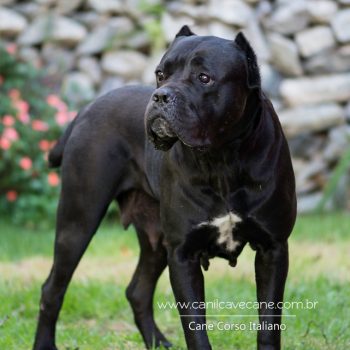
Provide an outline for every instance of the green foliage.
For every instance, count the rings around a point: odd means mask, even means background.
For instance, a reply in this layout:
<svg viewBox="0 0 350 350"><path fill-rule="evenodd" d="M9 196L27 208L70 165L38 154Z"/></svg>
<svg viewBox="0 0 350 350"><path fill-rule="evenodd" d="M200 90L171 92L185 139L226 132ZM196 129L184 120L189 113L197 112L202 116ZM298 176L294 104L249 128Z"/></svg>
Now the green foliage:
<svg viewBox="0 0 350 350"><path fill-rule="evenodd" d="M74 117L73 113L68 111L67 106L58 96L52 95L48 96L41 82L41 74L29 64L19 61L14 54L4 47L0 47L0 198L0 215L10 216L13 222L37 226L45 223L49 218L53 220L59 189L59 174L47 167L47 155L49 150L60 135L65 124Z"/></svg>
<svg viewBox="0 0 350 350"><path fill-rule="evenodd" d="M164 6L161 2L145 0L141 0L139 3L139 10L143 13L151 16L152 20L145 21L143 25L143 30L145 30L150 40L151 44L151 49L153 53L157 53L164 50L166 46L166 42L161 24L161 17L165 10Z"/></svg>

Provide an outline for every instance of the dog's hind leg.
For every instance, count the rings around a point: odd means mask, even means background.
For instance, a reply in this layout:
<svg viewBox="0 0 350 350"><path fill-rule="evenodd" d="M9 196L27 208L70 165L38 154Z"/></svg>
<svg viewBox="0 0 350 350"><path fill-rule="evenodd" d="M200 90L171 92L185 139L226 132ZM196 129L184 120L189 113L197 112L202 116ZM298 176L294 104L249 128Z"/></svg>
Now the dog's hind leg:
<svg viewBox="0 0 350 350"><path fill-rule="evenodd" d="M127 289L126 294L133 311L136 324L142 335L147 348L160 347L158 346L170 347L171 343L166 339L157 326L154 320L153 309L153 297L157 281L163 271L167 265L167 259L166 250L159 241L157 247L153 250L146 233L137 228L137 234L140 245L140 257L133 277Z"/></svg>
<svg viewBox="0 0 350 350"><path fill-rule="evenodd" d="M62 189L58 211L53 265L48 278L42 288L39 319L34 346L34 350L56 350L55 339L55 328L66 290L73 274L92 237L97 229L103 217L110 202L114 198L116 183L120 169L120 160L111 162L107 154L102 152L91 158L92 149L70 149L64 158L62 168Z"/></svg>

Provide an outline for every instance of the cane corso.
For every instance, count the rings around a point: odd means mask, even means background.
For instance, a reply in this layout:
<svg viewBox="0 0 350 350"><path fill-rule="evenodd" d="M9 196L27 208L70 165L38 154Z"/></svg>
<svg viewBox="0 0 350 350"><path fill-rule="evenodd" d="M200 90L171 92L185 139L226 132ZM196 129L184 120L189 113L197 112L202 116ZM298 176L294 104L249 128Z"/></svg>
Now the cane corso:
<svg viewBox="0 0 350 350"><path fill-rule="evenodd" d="M169 267L171 285L177 302L204 302L204 285L202 268L207 269L211 258L222 257L235 267L237 258L247 243L256 251L255 263L257 298L259 302L270 302L275 305L282 300L288 268L288 239L294 224L296 213L295 184L288 146L272 104L262 92L259 70L253 49L241 32L231 41L212 36L196 36L186 25L178 33L156 69L157 88L141 87L127 87L115 90L96 100L79 113L49 155L51 166L61 166L62 190L59 203L53 267L42 289L39 319L34 346L35 350L55 350L55 327L67 287L74 271L112 200L116 200L120 209L122 223L126 227L131 224L135 227L141 250L138 265L126 292L138 328L142 335L147 348L171 346L154 321L152 301L157 281L165 267ZM179 309L187 347L192 350L212 349L204 326L194 331L192 325L205 325L206 317L204 308ZM260 323L265 325L257 334L257 347L261 350L280 349L280 334L281 308L268 308L265 303L258 311Z"/></svg>

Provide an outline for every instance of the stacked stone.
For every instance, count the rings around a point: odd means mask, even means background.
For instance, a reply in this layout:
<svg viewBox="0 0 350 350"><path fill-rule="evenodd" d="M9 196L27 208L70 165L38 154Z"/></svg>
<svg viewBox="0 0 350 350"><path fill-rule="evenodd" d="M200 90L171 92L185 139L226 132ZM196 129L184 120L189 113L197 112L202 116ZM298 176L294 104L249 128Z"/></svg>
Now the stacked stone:
<svg viewBox="0 0 350 350"><path fill-rule="evenodd" d="M38 0L27 2L0 0L0 38L6 42L15 42L18 46L18 53L23 59L47 70L51 85L51 89L62 86L63 93L74 103L81 103L121 85L141 82L154 85L154 69L161 55L160 47L171 41L181 26L188 23L197 34L218 36L233 40L238 31L243 31L251 42L257 54L261 70L264 89L272 99L290 143L296 175L300 212L312 210L319 200L333 168L346 148L350 147L350 0L270 0L193 0L173 1L149 0ZM339 203L344 206L348 197L348 179L344 177L338 194Z"/></svg>

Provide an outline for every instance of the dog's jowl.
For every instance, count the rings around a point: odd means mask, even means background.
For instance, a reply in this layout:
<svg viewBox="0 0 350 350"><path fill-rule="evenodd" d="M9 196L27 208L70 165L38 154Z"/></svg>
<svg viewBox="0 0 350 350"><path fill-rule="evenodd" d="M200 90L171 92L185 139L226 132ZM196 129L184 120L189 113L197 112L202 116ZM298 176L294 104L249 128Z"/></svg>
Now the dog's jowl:
<svg viewBox="0 0 350 350"><path fill-rule="evenodd" d="M222 257L234 266L240 253L247 244L256 251L255 263L257 296L258 301L277 303L283 300L284 287L288 269L288 238L294 225L296 210L294 178L288 147L277 116L270 102L261 90L259 70L255 54L242 33L232 41L210 36L196 36L185 26L180 31L156 68L157 88L141 87L127 87L115 90L100 98L82 110L51 152L49 158L51 166L62 166L62 190L58 209L54 259L52 270L42 289L39 319L34 346L35 350L56 350L55 337L56 323L68 284L78 263L100 223L111 201L116 200L120 208L123 226L133 225L137 231L141 252L139 262L126 294L147 348L172 346L159 329L153 317L152 301L156 283L163 270L168 266L172 288L177 302L204 302L204 282L202 268L207 269L211 258ZM188 349L202 350L211 349L206 330L205 309L180 310L183 329ZM259 312L260 323L268 326L257 328L257 347L261 350L280 349L280 332L276 326L281 323L281 310L261 308ZM193 330L190 325L201 325Z"/></svg>

